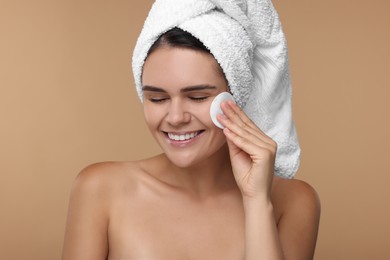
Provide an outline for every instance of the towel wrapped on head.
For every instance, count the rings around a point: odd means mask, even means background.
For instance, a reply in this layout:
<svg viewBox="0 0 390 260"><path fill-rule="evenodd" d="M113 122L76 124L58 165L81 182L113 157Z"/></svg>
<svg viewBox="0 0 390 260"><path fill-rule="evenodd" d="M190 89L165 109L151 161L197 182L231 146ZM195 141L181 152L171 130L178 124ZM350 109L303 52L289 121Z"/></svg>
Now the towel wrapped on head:
<svg viewBox="0 0 390 260"><path fill-rule="evenodd" d="M275 165L275 175L286 178L293 178L299 166L300 156L300 150L296 130L292 119L291 88L286 42L277 13L270 0L157 0L152 6L134 50L132 63L134 77L138 95L143 100L142 84L141 80L143 66L150 48L159 37L167 31L176 27L188 32L198 39L208 48L219 64L225 75L231 92L236 102L254 122L260 129L277 142L278 146Z"/></svg>

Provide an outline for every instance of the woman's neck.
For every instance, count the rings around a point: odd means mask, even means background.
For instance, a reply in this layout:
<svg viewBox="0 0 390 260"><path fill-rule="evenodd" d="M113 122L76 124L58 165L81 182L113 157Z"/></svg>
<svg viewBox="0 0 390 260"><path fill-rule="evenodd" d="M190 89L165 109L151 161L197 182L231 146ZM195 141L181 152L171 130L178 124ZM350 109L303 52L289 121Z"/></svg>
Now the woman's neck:
<svg viewBox="0 0 390 260"><path fill-rule="evenodd" d="M154 159L157 160L156 164L159 168L154 171L157 175L153 174L162 181L166 183L198 197L207 197L213 194L223 192L228 190L237 189L237 186L232 172L229 154L226 143L221 149L205 160L189 167L183 168L177 166L171 162L165 154L161 154Z"/></svg>

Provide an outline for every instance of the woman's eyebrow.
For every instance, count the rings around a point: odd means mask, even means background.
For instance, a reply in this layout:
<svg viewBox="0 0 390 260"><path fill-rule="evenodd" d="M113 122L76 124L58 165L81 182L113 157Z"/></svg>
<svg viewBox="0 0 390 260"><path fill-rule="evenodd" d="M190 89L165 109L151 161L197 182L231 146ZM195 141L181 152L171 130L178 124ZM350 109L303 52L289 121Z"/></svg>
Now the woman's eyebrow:
<svg viewBox="0 0 390 260"><path fill-rule="evenodd" d="M149 91L156 92L165 93L167 92L163 89L158 87L151 86L145 85L147 86L143 86L142 89L144 91Z"/></svg>
<svg viewBox="0 0 390 260"><path fill-rule="evenodd" d="M208 85L197 85L193 86L189 86L184 88L179 91L183 93L186 92L196 91L205 90L216 90L217 88L216 86Z"/></svg>
<svg viewBox="0 0 390 260"><path fill-rule="evenodd" d="M216 86L208 85L197 85L193 86L188 86L181 89L180 92L184 93L187 92L197 91L204 90L216 90L217 88ZM163 88L147 85L146 85L142 87L143 92L144 91L149 91L162 93L166 93L166 92Z"/></svg>

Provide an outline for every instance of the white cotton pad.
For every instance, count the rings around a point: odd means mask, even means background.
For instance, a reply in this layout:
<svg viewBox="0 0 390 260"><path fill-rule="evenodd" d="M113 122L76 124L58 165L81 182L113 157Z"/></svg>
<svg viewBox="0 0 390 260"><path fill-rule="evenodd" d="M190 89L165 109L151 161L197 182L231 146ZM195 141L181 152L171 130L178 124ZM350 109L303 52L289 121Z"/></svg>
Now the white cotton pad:
<svg viewBox="0 0 390 260"><path fill-rule="evenodd" d="M214 124L218 127L222 129L224 128L222 124L217 120L217 114L223 114L223 113L220 106L222 102L229 100L231 100L234 102L235 102L233 97L230 93L226 92L222 92L215 97L210 107L210 116Z"/></svg>

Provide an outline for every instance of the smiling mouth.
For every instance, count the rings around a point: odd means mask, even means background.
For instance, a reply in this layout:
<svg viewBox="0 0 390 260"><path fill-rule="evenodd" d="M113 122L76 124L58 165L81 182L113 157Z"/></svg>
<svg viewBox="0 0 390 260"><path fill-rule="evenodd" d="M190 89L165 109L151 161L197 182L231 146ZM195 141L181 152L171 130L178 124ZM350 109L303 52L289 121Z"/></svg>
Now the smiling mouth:
<svg viewBox="0 0 390 260"><path fill-rule="evenodd" d="M203 132L205 131L203 130L199 131L187 133L179 134L178 133L174 133L164 132L168 137L170 140L177 141L186 141L190 140L194 138Z"/></svg>

